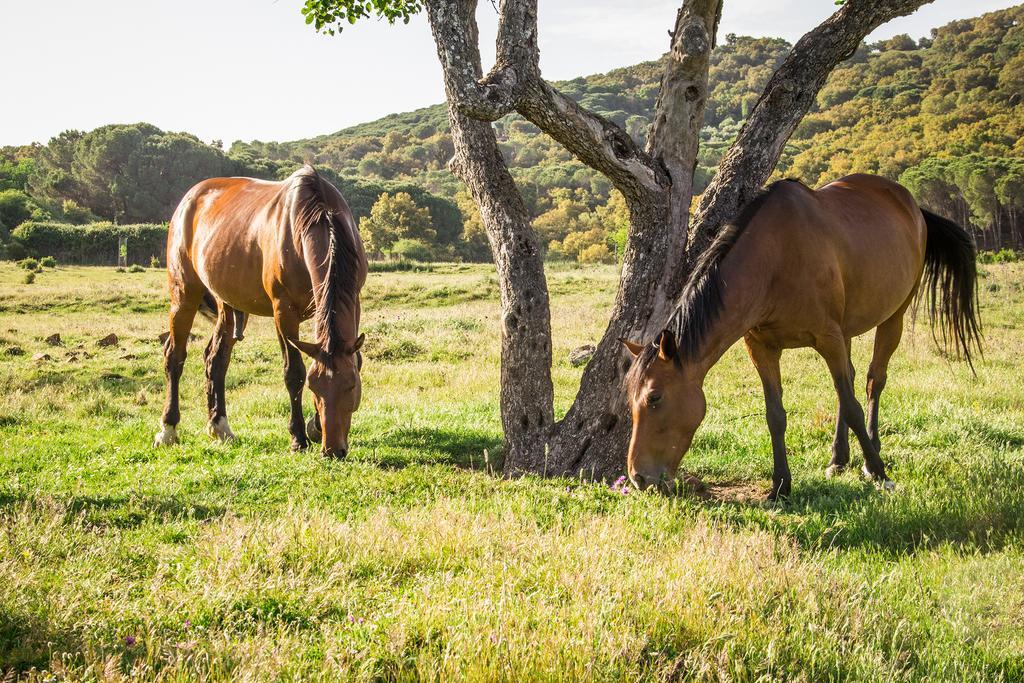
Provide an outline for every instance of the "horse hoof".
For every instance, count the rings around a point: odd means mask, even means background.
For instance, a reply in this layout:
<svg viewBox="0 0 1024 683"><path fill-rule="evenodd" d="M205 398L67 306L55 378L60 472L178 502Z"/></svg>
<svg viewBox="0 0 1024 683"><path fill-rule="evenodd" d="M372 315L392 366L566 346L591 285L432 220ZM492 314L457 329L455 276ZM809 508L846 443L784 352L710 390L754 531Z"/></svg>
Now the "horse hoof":
<svg viewBox="0 0 1024 683"><path fill-rule="evenodd" d="M842 474L846 469L846 465L832 464L826 468L825 473L826 478L830 479L834 477Z"/></svg>
<svg viewBox="0 0 1024 683"><path fill-rule="evenodd" d="M293 452L297 452L307 450L309 447L309 442L300 441L295 439L293 439L290 446L290 450Z"/></svg>
<svg viewBox="0 0 1024 683"><path fill-rule="evenodd" d="M226 416L222 416L209 423L207 427L207 432L210 437L219 441L226 442L234 439L235 437L229 426Z"/></svg>
<svg viewBox="0 0 1024 683"><path fill-rule="evenodd" d="M311 441L318 442L322 440L322 432L316 414L315 414L306 422L306 434Z"/></svg>
<svg viewBox="0 0 1024 683"><path fill-rule="evenodd" d="M895 491L896 486L894 482L887 478L882 478L875 475L869 471L865 464L862 468L862 472L865 477L871 481L873 481L880 490L887 493Z"/></svg>
<svg viewBox="0 0 1024 683"><path fill-rule="evenodd" d="M178 443L178 437L176 429L176 426L172 425L163 424L161 430L155 435L153 444L154 448L158 448L162 446L170 446Z"/></svg>

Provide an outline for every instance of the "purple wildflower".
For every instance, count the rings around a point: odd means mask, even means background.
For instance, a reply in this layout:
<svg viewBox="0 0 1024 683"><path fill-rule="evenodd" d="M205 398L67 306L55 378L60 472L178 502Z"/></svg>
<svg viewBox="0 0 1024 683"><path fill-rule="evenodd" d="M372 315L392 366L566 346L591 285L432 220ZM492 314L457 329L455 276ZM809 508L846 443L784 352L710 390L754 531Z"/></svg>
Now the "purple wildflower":
<svg viewBox="0 0 1024 683"><path fill-rule="evenodd" d="M127 647L133 647L136 645L137 641L135 637L131 635L125 637L124 641Z"/></svg>

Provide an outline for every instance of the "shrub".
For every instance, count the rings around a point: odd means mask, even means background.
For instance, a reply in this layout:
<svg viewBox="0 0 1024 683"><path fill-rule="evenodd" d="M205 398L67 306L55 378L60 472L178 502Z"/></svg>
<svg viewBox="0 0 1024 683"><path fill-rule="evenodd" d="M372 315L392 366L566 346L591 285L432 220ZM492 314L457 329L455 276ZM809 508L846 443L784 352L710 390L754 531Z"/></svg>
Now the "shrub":
<svg viewBox="0 0 1024 683"><path fill-rule="evenodd" d="M61 208L61 213L64 221L75 224L82 224L97 221L96 217L86 208L81 206L73 200L69 199L65 199L62 203Z"/></svg>
<svg viewBox="0 0 1024 683"><path fill-rule="evenodd" d="M26 270L32 271L36 270L40 263L34 258L25 258L18 262L18 266Z"/></svg>
<svg viewBox="0 0 1024 683"><path fill-rule="evenodd" d="M27 251L23 245L14 241L12 241L4 246L3 258L14 261L18 261L27 257Z"/></svg>
<svg viewBox="0 0 1024 683"><path fill-rule="evenodd" d="M420 264L409 261L402 260L400 261L370 261L368 264L368 272L374 273L393 272L407 272L411 271L420 272L428 272L432 271L432 266L425 264Z"/></svg>
<svg viewBox="0 0 1024 683"><path fill-rule="evenodd" d="M606 244L601 243L588 246L579 252L577 259L580 263L604 263L613 260L611 253Z"/></svg>
<svg viewBox="0 0 1024 683"><path fill-rule="evenodd" d="M434 260L435 255L434 251L430 245L423 241L418 239L401 239L395 242L391 250L392 255L401 258L415 261L428 262Z"/></svg>
<svg viewBox="0 0 1024 683"><path fill-rule="evenodd" d="M25 192L15 189L0 191L0 220L5 225L13 229L31 216L32 210L31 199Z"/></svg>
<svg viewBox="0 0 1024 683"><path fill-rule="evenodd" d="M117 263L119 238L127 237L129 263L144 263L150 254L158 253L166 246L167 224L116 225L111 223L94 223L80 226L63 223L27 221L12 232L12 238L23 245L29 255L50 254L62 263L112 265Z"/></svg>
<svg viewBox="0 0 1024 683"><path fill-rule="evenodd" d="M978 253L977 259L979 263L987 264L998 263L1010 263L1019 261L1024 256L1024 252L1018 252L1012 249L1005 248L997 251L982 251Z"/></svg>
<svg viewBox="0 0 1024 683"><path fill-rule="evenodd" d="M151 256L149 267L155 269L160 268L160 261L158 257L154 255L155 256Z"/></svg>
<svg viewBox="0 0 1024 683"><path fill-rule="evenodd" d="M36 275L35 271L29 271L24 275L23 282L26 284L30 284L34 283Z"/></svg>
<svg viewBox="0 0 1024 683"><path fill-rule="evenodd" d="M1019 254L1011 249L1004 248L993 254L993 260L997 263L1011 263L1019 260Z"/></svg>
<svg viewBox="0 0 1024 683"><path fill-rule="evenodd" d="M146 269L142 266L137 264L133 264L128 268L128 272L134 273L145 272Z"/></svg>
<svg viewBox="0 0 1024 683"><path fill-rule="evenodd" d="M54 257L50 256L47 256L40 259L40 265L44 267L51 268L56 268L57 263Z"/></svg>

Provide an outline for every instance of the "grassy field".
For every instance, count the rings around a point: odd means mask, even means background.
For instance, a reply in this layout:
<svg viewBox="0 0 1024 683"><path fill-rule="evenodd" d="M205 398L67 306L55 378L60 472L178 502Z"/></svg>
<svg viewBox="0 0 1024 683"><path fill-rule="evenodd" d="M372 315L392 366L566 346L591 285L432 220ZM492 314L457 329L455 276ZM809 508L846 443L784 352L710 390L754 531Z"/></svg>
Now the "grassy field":
<svg viewBox="0 0 1024 683"><path fill-rule="evenodd" d="M228 375L228 410L237 441L217 445L206 438L201 356L209 326L199 322L183 380L181 446L152 450L162 404L163 380L157 336L165 325L163 272L121 273L95 267L47 270L28 286L12 265L0 265L0 672L31 680L339 679L368 680L1023 680L1024 662L1024 264L985 266L981 297L987 348L977 376L937 355L924 325L908 337L894 360L881 412L883 455L899 488L887 496L852 474L825 480L836 401L822 361L808 351L784 355L794 496L782 506L764 504L772 466L759 383L741 347L733 348L708 379L709 416L683 466L710 485L712 499L615 492L604 485L564 479L504 481L492 473L500 456L497 283L486 266L440 266L429 272L373 274L364 293L366 348L363 405L355 419L349 460L328 463L312 452L289 453L281 363L269 320L253 320ZM551 272L558 406L566 410L581 372L566 362L569 349L598 339L615 288L616 271L602 267ZM854 344L862 378L870 339ZM113 332L118 345L98 348L95 340ZM57 332L65 346L47 347L43 338Z"/></svg>

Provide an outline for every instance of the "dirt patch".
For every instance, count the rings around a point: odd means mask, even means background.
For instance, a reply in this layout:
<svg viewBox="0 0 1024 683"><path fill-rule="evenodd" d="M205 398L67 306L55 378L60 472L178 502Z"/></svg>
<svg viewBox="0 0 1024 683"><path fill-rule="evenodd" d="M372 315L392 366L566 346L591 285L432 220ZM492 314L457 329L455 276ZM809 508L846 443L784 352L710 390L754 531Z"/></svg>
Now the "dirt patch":
<svg viewBox="0 0 1024 683"><path fill-rule="evenodd" d="M765 501L769 486L759 482L740 481L736 482L723 482L706 485L706 499L721 502L751 504L759 504Z"/></svg>
<svg viewBox="0 0 1024 683"><path fill-rule="evenodd" d="M742 481L723 481L719 482L703 481L692 475L686 475L684 482L684 493L709 502L753 504L761 504L766 498L769 485L762 482Z"/></svg>

